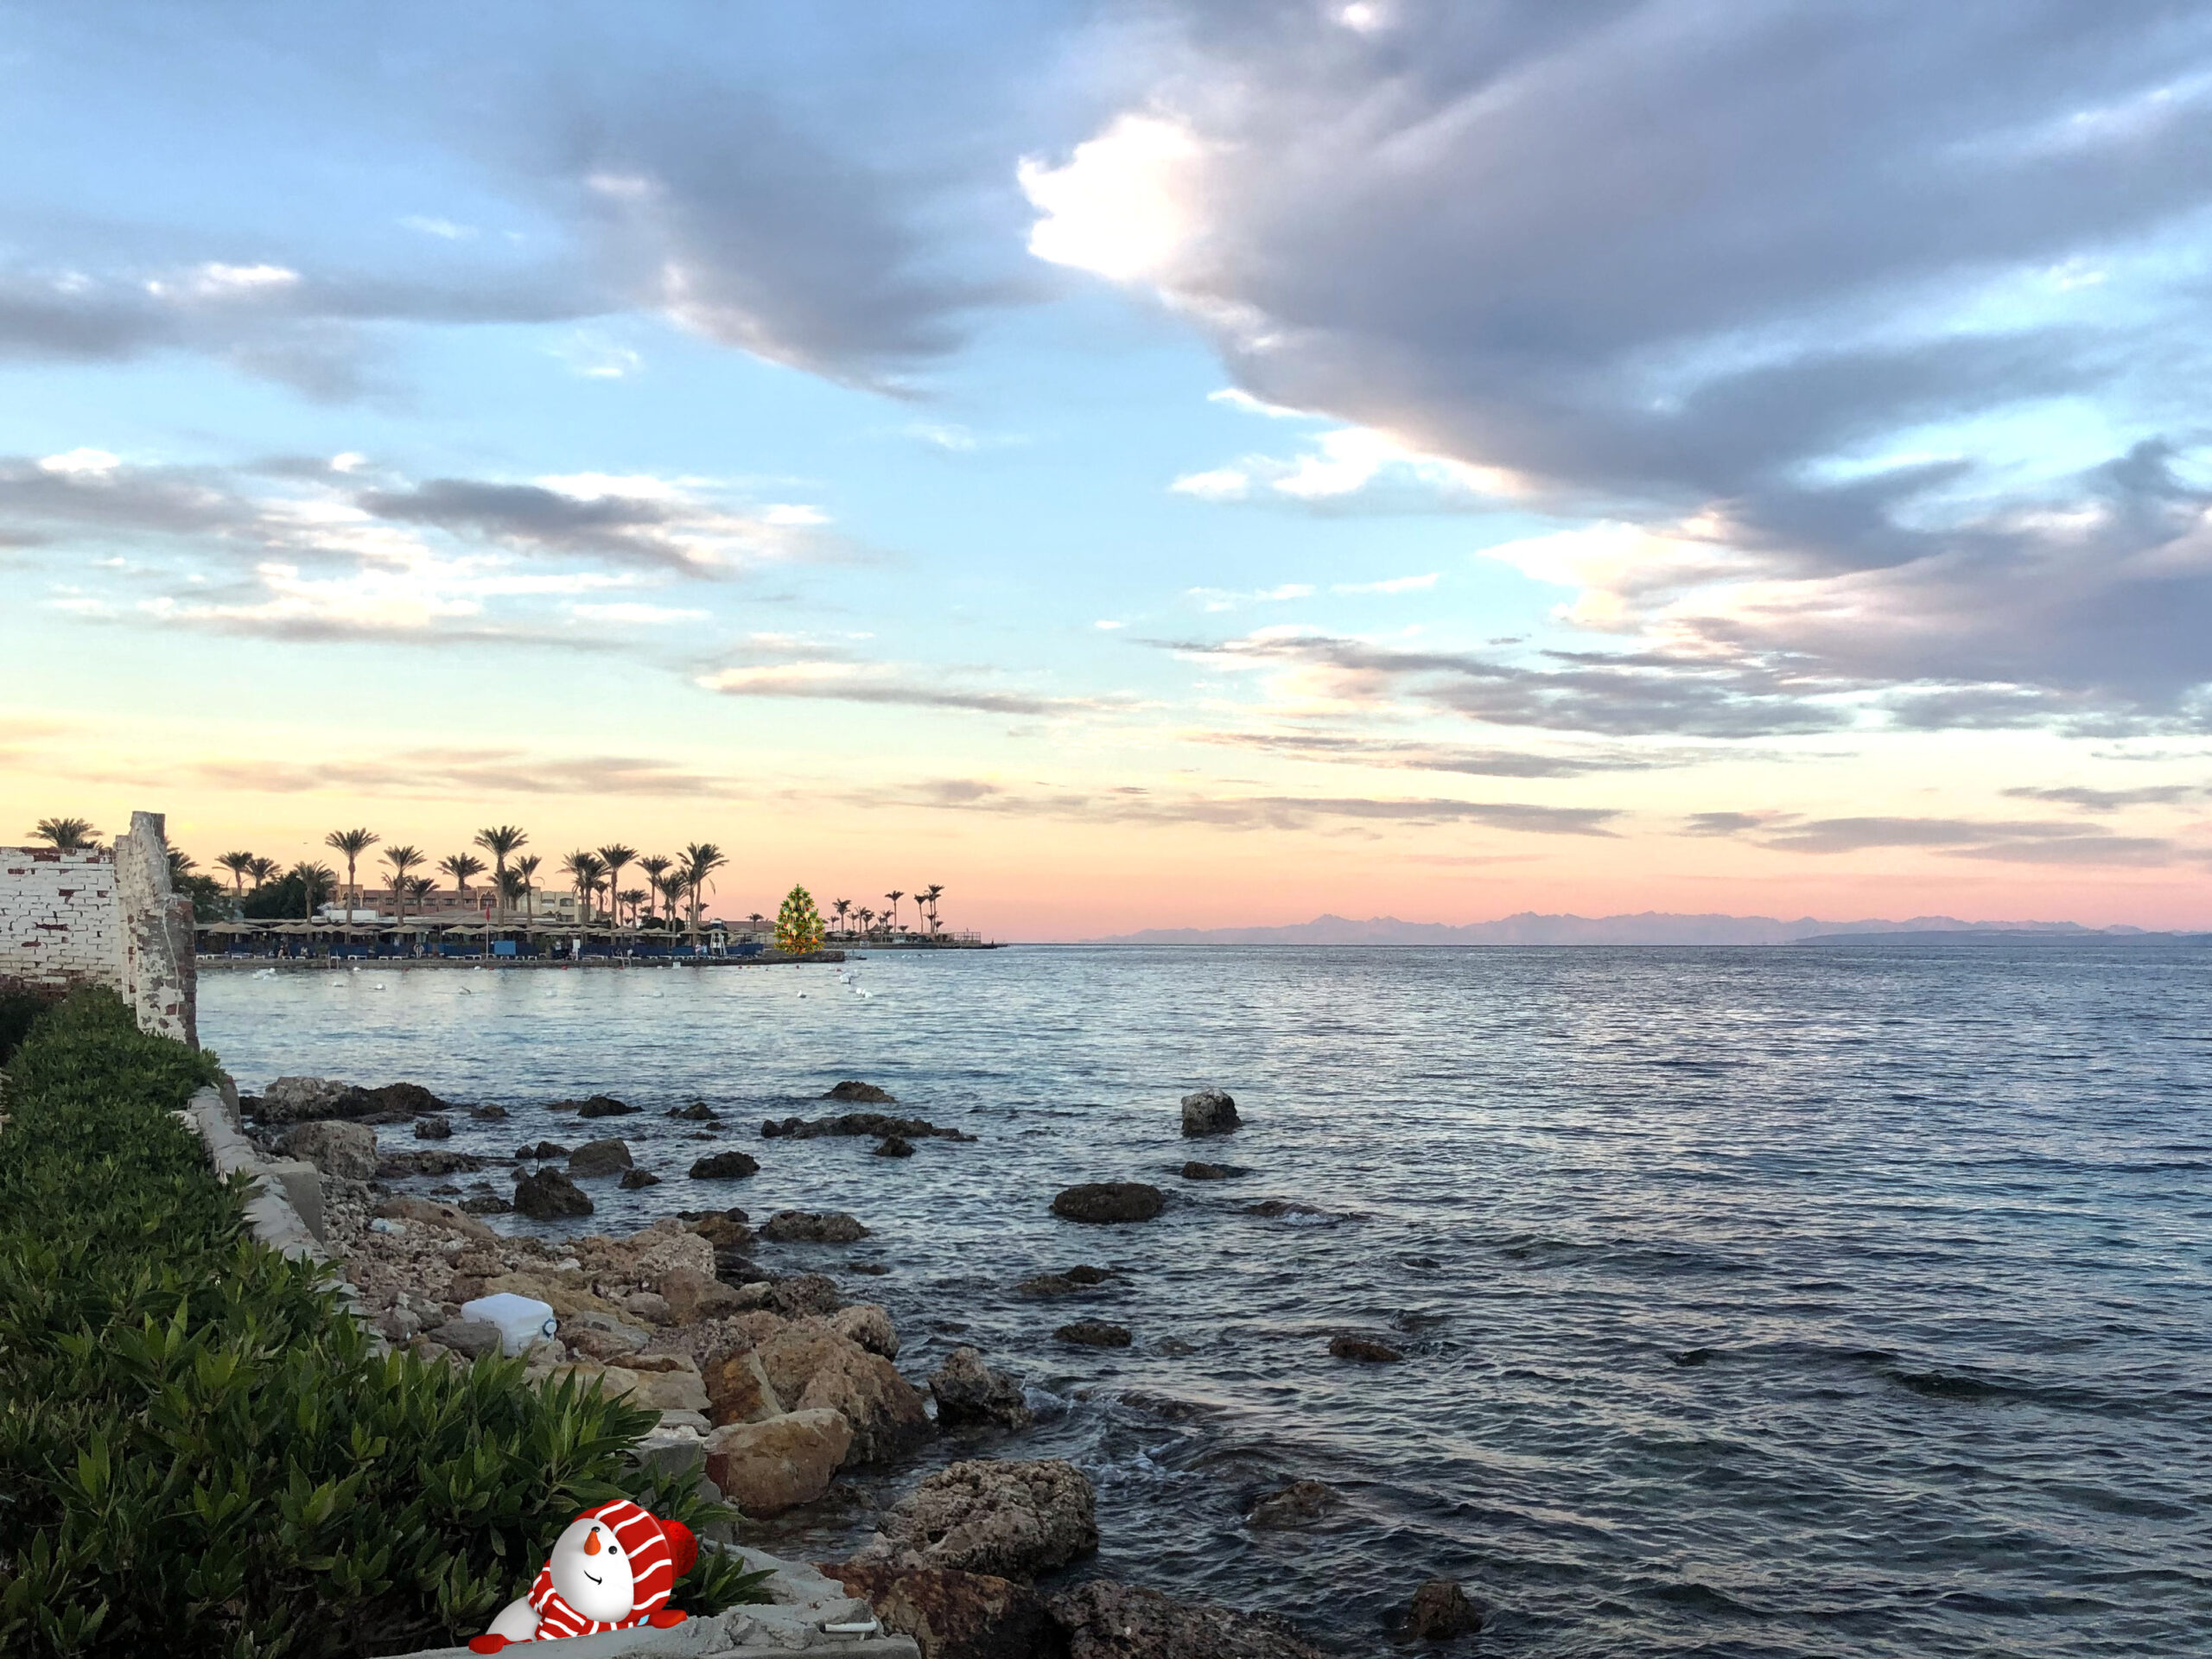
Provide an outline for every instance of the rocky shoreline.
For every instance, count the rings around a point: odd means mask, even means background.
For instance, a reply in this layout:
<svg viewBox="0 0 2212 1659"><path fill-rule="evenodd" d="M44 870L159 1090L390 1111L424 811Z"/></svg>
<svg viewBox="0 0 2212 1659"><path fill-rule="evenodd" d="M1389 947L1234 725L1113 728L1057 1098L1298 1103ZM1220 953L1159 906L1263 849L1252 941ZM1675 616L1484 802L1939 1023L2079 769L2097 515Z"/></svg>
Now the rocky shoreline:
<svg viewBox="0 0 2212 1659"><path fill-rule="evenodd" d="M642 1454L675 1471L694 1471L755 1523L822 1502L842 1471L886 1471L941 1433L1009 1440L1034 1424L1021 1382L970 1347L955 1348L925 1379L911 1380L897 1368L901 1343L890 1313L817 1272L776 1273L755 1261L760 1243L849 1242L868 1236L864 1223L843 1213L784 1210L758 1223L739 1206L687 1211L620 1237L580 1230L593 1204L570 1176L636 1175L622 1140L523 1143L512 1164L512 1198L486 1182L428 1197L391 1191L393 1179L483 1173L491 1160L436 1148L458 1108L406 1083L365 1090L334 1079L283 1078L242 1101L251 1135L270 1154L309 1161L321 1176L323 1238L353 1289L358 1312L387 1342L457 1365L501 1350L500 1330L462 1313L477 1298L508 1293L550 1306L556 1328L525 1350L530 1379L572 1377L661 1414ZM1068 1461L977 1455L921 1477L877 1514L874 1536L847 1560L819 1564L932 1659L1317 1659L1325 1650L1282 1619L1096 1580L1055 1591L1037 1585L1098 1549L1096 1493L1089 1477ZM872 1135L885 1156L921 1137L973 1138L917 1120L852 1111L764 1123L762 1138ZM1052 1202L1056 1214L1096 1225L1128 1224L1158 1215L1163 1196L1140 1182L1069 1187ZM1473 1632L1481 1615L1457 1586L1439 1580L1414 1596L1400 1634L1435 1642ZM1261 1497L1247 1523L1260 1529L1306 1525L1333 1506L1331 1489L1306 1479ZM1184 1101L1184 1133L1195 1138L1233 1132L1239 1122L1230 1097L1210 1090ZM1070 1295L1114 1277L1110 1269L1079 1265L1024 1280L1023 1296ZM579 1225L575 1236L501 1235L481 1217L510 1210ZM1126 1345L1126 1328L1080 1319L1054 1332L1065 1344ZM846 1105L896 1103L870 1084L842 1083L824 1100ZM633 1115L620 1100L550 1103L587 1119ZM760 1167L747 1154L723 1153L730 1179ZM708 1193L718 1184L707 1158L690 1173Z"/></svg>

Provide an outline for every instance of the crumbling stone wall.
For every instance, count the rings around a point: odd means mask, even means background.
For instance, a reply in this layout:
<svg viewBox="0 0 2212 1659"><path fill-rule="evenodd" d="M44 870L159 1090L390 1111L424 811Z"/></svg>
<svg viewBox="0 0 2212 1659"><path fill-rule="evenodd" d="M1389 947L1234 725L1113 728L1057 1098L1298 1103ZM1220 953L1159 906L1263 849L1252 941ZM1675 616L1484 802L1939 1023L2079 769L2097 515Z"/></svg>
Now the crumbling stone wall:
<svg viewBox="0 0 2212 1659"><path fill-rule="evenodd" d="M0 849L0 975L41 986L60 987L88 982L111 985L136 1009L141 1028L196 1044L194 937L190 899L175 894L169 880L163 815L139 812L113 848L67 854L49 848Z"/></svg>

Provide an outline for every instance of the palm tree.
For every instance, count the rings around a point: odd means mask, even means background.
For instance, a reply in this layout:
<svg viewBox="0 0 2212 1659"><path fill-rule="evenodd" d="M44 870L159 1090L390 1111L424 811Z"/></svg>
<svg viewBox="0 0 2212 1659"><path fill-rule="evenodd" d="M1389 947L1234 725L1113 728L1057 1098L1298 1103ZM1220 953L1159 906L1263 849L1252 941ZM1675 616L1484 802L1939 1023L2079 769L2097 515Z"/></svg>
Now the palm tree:
<svg viewBox="0 0 2212 1659"><path fill-rule="evenodd" d="M252 873L257 863L260 862L252 853L245 851L232 851L223 854L215 861L218 866L229 871L233 875L235 899L242 904L244 880L246 875Z"/></svg>
<svg viewBox="0 0 2212 1659"><path fill-rule="evenodd" d="M510 912L512 903L522 897L527 885L525 880L518 870L510 869L497 874L496 880L503 909Z"/></svg>
<svg viewBox="0 0 2212 1659"><path fill-rule="evenodd" d="M645 873L647 888L652 895L664 896L663 878L672 864L672 861L664 855L654 855L639 856L637 861L639 868Z"/></svg>
<svg viewBox="0 0 2212 1659"><path fill-rule="evenodd" d="M288 879L296 879L301 882L303 892L303 919L312 921L315 907L329 894L335 884L335 874L330 868L321 863L302 860L286 873Z"/></svg>
<svg viewBox="0 0 2212 1659"><path fill-rule="evenodd" d="M536 855L530 855L518 860L513 868L522 879L522 890L526 907L526 925L534 925L534 877L541 865L542 860Z"/></svg>
<svg viewBox="0 0 2212 1659"><path fill-rule="evenodd" d="M632 888L619 893L615 896L619 904L628 906L631 915L631 925L634 929L639 924L639 908L649 897L648 892L640 888Z"/></svg>
<svg viewBox="0 0 2212 1659"><path fill-rule="evenodd" d="M168 849L167 860L169 876L173 886L196 868L196 861L188 853L178 849Z"/></svg>
<svg viewBox="0 0 2212 1659"><path fill-rule="evenodd" d="M527 842L526 832L513 825L500 825L481 830L474 837L474 844L493 853L495 865L495 889L504 901L506 896L505 878L508 855Z"/></svg>
<svg viewBox="0 0 2212 1659"><path fill-rule="evenodd" d="M892 890L885 895L891 904L891 908L887 918L887 926L894 931L898 926L897 908L899 900L905 896L901 890Z"/></svg>
<svg viewBox="0 0 2212 1659"><path fill-rule="evenodd" d="M67 852L93 850L97 849L99 833L87 820L67 817L40 819L34 832L35 838L50 842L58 851Z"/></svg>
<svg viewBox="0 0 2212 1659"><path fill-rule="evenodd" d="M423 862L425 855L410 843L389 846L381 859L391 868L391 885L397 921L404 924L409 871Z"/></svg>
<svg viewBox="0 0 2212 1659"><path fill-rule="evenodd" d="M840 931L848 931L846 927L847 919L852 907L852 900L840 898L832 901L831 909L838 919Z"/></svg>
<svg viewBox="0 0 2212 1659"><path fill-rule="evenodd" d="M267 884L278 875L280 868L276 861L270 858L256 856L248 869L257 888Z"/></svg>
<svg viewBox="0 0 2212 1659"><path fill-rule="evenodd" d="M469 891L468 882L484 872L486 867L481 860L466 852L449 855L437 864L435 868L454 877L459 895L466 899Z"/></svg>
<svg viewBox="0 0 2212 1659"><path fill-rule="evenodd" d="M580 906L580 922L588 925L591 918L589 900L592 893L595 892L599 877L604 868L597 855L587 849L575 849L566 855L560 867L562 873L569 876Z"/></svg>
<svg viewBox="0 0 2212 1659"><path fill-rule="evenodd" d="M325 836L324 844L341 853L346 859L348 922L352 920L351 912L358 906L358 889L355 880L356 861L360 855L380 840L380 836L364 827L344 830L334 830Z"/></svg>
<svg viewBox="0 0 2212 1659"><path fill-rule="evenodd" d="M673 866L655 878L655 885L664 901L670 931L674 931L678 906L687 887L686 873L682 866Z"/></svg>
<svg viewBox="0 0 2212 1659"><path fill-rule="evenodd" d="M698 944L702 891L713 872L727 864L727 858L714 843L690 843L683 850L683 874L690 894L689 909L690 932L694 948Z"/></svg>
<svg viewBox="0 0 2212 1659"><path fill-rule="evenodd" d="M941 925L937 911L937 903L944 890L942 884L931 884L917 894L918 907L926 905L930 931L933 936Z"/></svg>
<svg viewBox="0 0 2212 1659"><path fill-rule="evenodd" d="M855 912L861 922L863 937L869 931L877 913L871 909L863 906Z"/></svg>
<svg viewBox="0 0 2212 1659"><path fill-rule="evenodd" d="M435 888L435 881L430 876L408 878L403 884L409 897L416 902L419 908L426 900L429 895Z"/></svg>
<svg viewBox="0 0 2212 1659"><path fill-rule="evenodd" d="M608 891L614 912L613 919L617 926L620 925L620 898L616 890L619 887L621 869L638 857L636 849L618 842L599 848L596 852L606 868Z"/></svg>

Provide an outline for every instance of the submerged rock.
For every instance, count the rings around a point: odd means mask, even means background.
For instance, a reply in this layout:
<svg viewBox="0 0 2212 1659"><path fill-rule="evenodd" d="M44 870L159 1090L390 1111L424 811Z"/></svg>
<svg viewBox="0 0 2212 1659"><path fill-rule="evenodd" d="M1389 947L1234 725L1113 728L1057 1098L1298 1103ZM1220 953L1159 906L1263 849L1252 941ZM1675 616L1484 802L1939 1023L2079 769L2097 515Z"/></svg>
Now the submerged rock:
<svg viewBox="0 0 2212 1659"><path fill-rule="evenodd" d="M1187 1138L1199 1138L1230 1133L1240 1128L1240 1120L1232 1097L1219 1090L1208 1089L1185 1095L1181 1101L1182 1135Z"/></svg>
<svg viewBox="0 0 2212 1659"><path fill-rule="evenodd" d="M914 1155L915 1148L911 1141L897 1134L884 1138L874 1149L873 1156L893 1158L908 1158Z"/></svg>
<svg viewBox="0 0 2212 1659"><path fill-rule="evenodd" d="M1112 1182L1077 1185L1063 1190L1052 1200L1052 1211L1067 1219L1087 1224L1118 1224L1147 1221L1159 1215L1164 1206L1164 1198L1158 1188L1139 1182Z"/></svg>
<svg viewBox="0 0 2212 1659"><path fill-rule="evenodd" d="M1125 1327L1103 1321L1077 1321L1058 1328L1054 1332L1056 1339L1077 1345L1119 1348L1129 1346L1133 1339L1131 1332Z"/></svg>
<svg viewBox="0 0 2212 1659"><path fill-rule="evenodd" d="M942 1128L920 1118L900 1118L880 1113L852 1113L809 1121L797 1116L763 1122L762 1137L808 1140L826 1137L936 1138L969 1142L976 1137L953 1128Z"/></svg>
<svg viewBox="0 0 2212 1659"><path fill-rule="evenodd" d="M1230 1179L1243 1172L1229 1166L1192 1160L1185 1162L1180 1172L1183 1178L1189 1180L1207 1181Z"/></svg>
<svg viewBox="0 0 2212 1659"><path fill-rule="evenodd" d="M1256 1500L1246 1518L1247 1525L1256 1529L1283 1529L1311 1524L1342 1501L1338 1491L1319 1480L1299 1479Z"/></svg>
<svg viewBox="0 0 2212 1659"><path fill-rule="evenodd" d="M1332 1338L1327 1350L1332 1357L1341 1359L1370 1363L1400 1363L1405 1357L1401 1351L1384 1343L1353 1335L1339 1335Z"/></svg>
<svg viewBox="0 0 2212 1659"><path fill-rule="evenodd" d="M1446 1640L1478 1630L1481 1625L1483 1605L1468 1597L1459 1583L1441 1579L1427 1581L1415 1593L1405 1616L1403 1629L1405 1635L1421 1640Z"/></svg>
<svg viewBox="0 0 2212 1659"><path fill-rule="evenodd" d="M956 1568L1014 1580L1027 1580L1096 1550L1096 1491L1089 1478L1065 1459L1031 1461L971 1460L956 1463L924 1478L887 1517L884 1532L898 1559L912 1557L918 1564Z"/></svg>
<svg viewBox="0 0 2212 1659"><path fill-rule="evenodd" d="M542 1140L535 1144L526 1143L518 1147L515 1155L518 1161L540 1161L567 1157L569 1149L561 1144Z"/></svg>
<svg viewBox="0 0 2212 1659"><path fill-rule="evenodd" d="M626 1190L634 1190L659 1184L662 1178L645 1170L633 1167L624 1171L619 1183L620 1186Z"/></svg>
<svg viewBox="0 0 2212 1659"><path fill-rule="evenodd" d="M1036 1274L1020 1282L1015 1288L1019 1294L1040 1297L1066 1295L1096 1287L1121 1275L1116 1270L1084 1264L1078 1264L1062 1272Z"/></svg>
<svg viewBox="0 0 2212 1659"><path fill-rule="evenodd" d="M486 1167L486 1160L476 1155L437 1149L389 1154L380 1160L376 1172L378 1179L403 1179L418 1176L442 1176L463 1173L476 1173Z"/></svg>
<svg viewBox="0 0 2212 1659"><path fill-rule="evenodd" d="M748 1177L758 1173L760 1166L758 1161L741 1151L725 1151L699 1159L691 1166L689 1173L692 1179L728 1179Z"/></svg>
<svg viewBox="0 0 2212 1659"><path fill-rule="evenodd" d="M512 1202L515 1210L535 1219L551 1219L593 1214L594 1207L592 1199L565 1174L554 1169L543 1169L522 1178L515 1186Z"/></svg>
<svg viewBox="0 0 2212 1659"><path fill-rule="evenodd" d="M1328 1659L1324 1651L1304 1640L1292 1624L1272 1614L1244 1612L1204 1602L1172 1598L1147 1588L1095 1580L1052 1599L1047 1605L1068 1637L1070 1659Z"/></svg>
<svg viewBox="0 0 2212 1659"><path fill-rule="evenodd" d="M706 1122L711 1123L720 1122L719 1116L702 1102L696 1101L685 1106L671 1109L665 1114L668 1117L682 1121Z"/></svg>
<svg viewBox="0 0 2212 1659"><path fill-rule="evenodd" d="M1281 1199L1267 1199L1243 1206L1243 1213L1264 1218L1277 1219L1293 1216L1326 1217L1331 1213L1318 1207L1294 1201Z"/></svg>
<svg viewBox="0 0 2212 1659"><path fill-rule="evenodd" d="M469 1109L471 1118L480 1121L496 1121L506 1119L509 1116L507 1109L498 1104L477 1105Z"/></svg>
<svg viewBox="0 0 2212 1659"><path fill-rule="evenodd" d="M761 1238L778 1243L850 1243L868 1236L868 1230L853 1216L842 1212L817 1212L788 1210L773 1214L760 1230Z"/></svg>
<svg viewBox="0 0 2212 1659"><path fill-rule="evenodd" d="M618 1137L585 1142L568 1155L568 1172L573 1177L588 1179L613 1174L632 1166L632 1156L626 1141Z"/></svg>
<svg viewBox="0 0 2212 1659"><path fill-rule="evenodd" d="M875 1104L896 1103L895 1096L880 1087L856 1080L845 1080L836 1084L822 1098L852 1103Z"/></svg>
<svg viewBox="0 0 2212 1659"><path fill-rule="evenodd" d="M929 1377L929 1387L937 1402L939 1426L990 1425L1017 1431L1031 1427L1035 1419L1025 1402L1021 1385L1016 1377L988 1368L976 1349L964 1345L955 1349Z"/></svg>
<svg viewBox="0 0 2212 1659"><path fill-rule="evenodd" d="M449 1119L437 1116L417 1118L413 1126L414 1137L420 1140L442 1140L449 1138L453 1131Z"/></svg>

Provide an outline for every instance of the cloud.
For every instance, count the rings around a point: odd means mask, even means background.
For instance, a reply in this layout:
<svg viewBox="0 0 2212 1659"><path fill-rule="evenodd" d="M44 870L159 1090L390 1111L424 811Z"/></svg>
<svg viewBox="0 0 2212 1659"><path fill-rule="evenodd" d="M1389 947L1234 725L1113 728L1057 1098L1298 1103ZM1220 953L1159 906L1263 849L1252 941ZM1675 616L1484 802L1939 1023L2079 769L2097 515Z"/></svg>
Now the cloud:
<svg viewBox="0 0 2212 1659"><path fill-rule="evenodd" d="M732 781L664 761L621 755L548 756L515 749L454 749L432 747L372 758L340 755L320 757L311 764L262 759L196 760L167 768L154 761L128 775L129 782L163 777L238 792L279 794L335 793L437 800L498 795L575 797L580 791L594 795L724 798L746 792Z"/></svg>
<svg viewBox="0 0 2212 1659"><path fill-rule="evenodd" d="M1330 590L1332 594L1347 595L1360 594L1389 595L1432 590L1440 581L1441 573L1433 573L1363 582L1341 583L1332 584Z"/></svg>
<svg viewBox="0 0 2212 1659"><path fill-rule="evenodd" d="M1527 835L1611 838L1616 833L1605 826L1621 815L1616 809L1560 807L1520 803L1477 802L1440 798L1418 798L1281 795L1214 796L1129 787L1100 791L1014 788L976 779L946 779L860 797L869 803L923 804L954 810L1155 825L1194 824L1237 830L1289 830L1400 824L1425 827L1465 824Z"/></svg>
<svg viewBox="0 0 2212 1659"><path fill-rule="evenodd" d="M703 688L728 696L802 699L1018 715L1056 715L1090 712L1107 706L1097 700L1057 697L916 679L894 664L856 663L833 658L726 667L698 676L696 683Z"/></svg>
<svg viewBox="0 0 2212 1659"><path fill-rule="evenodd" d="M1186 741L1305 760L1484 776L1529 779L1571 778L1595 773L1645 770L1693 763L1709 757L1700 753L1670 754L1643 749L1591 753L1541 753L1334 733L1293 730L1287 731L1194 731L1179 734Z"/></svg>
<svg viewBox="0 0 2212 1659"><path fill-rule="evenodd" d="M1304 454L1192 473L1178 486L1205 499L1355 505L1384 479L1383 447L1509 484L1523 507L1633 531L1556 568L1573 588L1561 620L1630 633L1698 677L1705 658L1795 657L1817 677L1897 690L1900 720L1945 723L1980 697L2010 698L2022 724L2197 729L2206 719L2202 639L2212 618L2211 499L2183 481L2206 460L2193 395L2212 366L2201 328L2203 231L2212 191L2212 16L2078 8L1719 9L1697 3L1364 7L1358 28L1314 8L1163 3L1155 8L1144 84L1081 143L1025 166L1037 254L1160 300L1213 340L1248 408L1304 411L1344 423Z"/></svg>
<svg viewBox="0 0 2212 1659"><path fill-rule="evenodd" d="M1767 851L1835 856L1872 850L1926 850L1943 856L2005 862L2099 867L2164 867L2188 855L2183 849L2167 838L2119 836L2098 825L2075 823L1874 816L1798 821L1785 814L1705 813L1694 816L1689 833L1745 836Z"/></svg>

